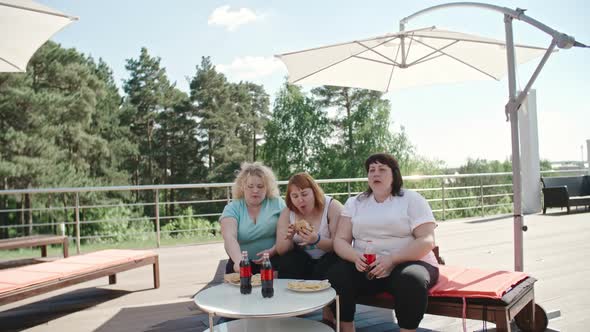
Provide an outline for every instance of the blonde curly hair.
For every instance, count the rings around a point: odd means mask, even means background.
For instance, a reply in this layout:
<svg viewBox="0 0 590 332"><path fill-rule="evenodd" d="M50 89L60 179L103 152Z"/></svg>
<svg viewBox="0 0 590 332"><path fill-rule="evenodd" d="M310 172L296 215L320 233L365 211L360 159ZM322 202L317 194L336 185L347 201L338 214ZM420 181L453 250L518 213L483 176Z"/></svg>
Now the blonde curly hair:
<svg viewBox="0 0 590 332"><path fill-rule="evenodd" d="M232 195L234 199L244 199L244 189L248 176L257 176L261 178L265 185L267 198L272 198L279 197L279 192L277 180L272 170L268 167L259 162L248 163L250 162L243 162L239 172L232 187Z"/></svg>

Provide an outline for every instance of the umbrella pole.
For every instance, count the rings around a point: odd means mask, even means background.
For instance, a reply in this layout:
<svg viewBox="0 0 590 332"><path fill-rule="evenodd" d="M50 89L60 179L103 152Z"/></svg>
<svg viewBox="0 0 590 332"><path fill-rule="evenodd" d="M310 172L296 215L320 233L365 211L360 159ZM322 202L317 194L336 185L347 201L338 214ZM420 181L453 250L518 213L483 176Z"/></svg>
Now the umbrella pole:
<svg viewBox="0 0 590 332"><path fill-rule="evenodd" d="M504 15L508 69L509 101L506 107L506 111L510 118L511 128L512 151L513 189L513 207L514 247L514 271L523 271L524 267L523 256L523 231L524 221L522 213L522 187L521 176L520 153L520 144L518 120L518 105L516 102L516 86L515 63L515 55L512 24L513 18L509 15Z"/></svg>

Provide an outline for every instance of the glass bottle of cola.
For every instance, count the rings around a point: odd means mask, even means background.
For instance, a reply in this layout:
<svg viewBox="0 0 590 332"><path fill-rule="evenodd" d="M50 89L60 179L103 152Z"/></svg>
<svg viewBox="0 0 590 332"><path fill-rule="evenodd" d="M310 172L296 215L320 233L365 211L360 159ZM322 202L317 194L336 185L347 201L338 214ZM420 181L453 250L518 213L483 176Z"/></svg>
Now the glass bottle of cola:
<svg viewBox="0 0 590 332"><path fill-rule="evenodd" d="M242 257L240 263L240 290L241 294L250 294L252 290L251 278L252 276L251 267L247 251L242 251Z"/></svg>
<svg viewBox="0 0 590 332"><path fill-rule="evenodd" d="M274 276L272 267L268 253L264 253L263 258L261 269L262 293L263 298L269 298L273 297L274 293L273 280Z"/></svg>

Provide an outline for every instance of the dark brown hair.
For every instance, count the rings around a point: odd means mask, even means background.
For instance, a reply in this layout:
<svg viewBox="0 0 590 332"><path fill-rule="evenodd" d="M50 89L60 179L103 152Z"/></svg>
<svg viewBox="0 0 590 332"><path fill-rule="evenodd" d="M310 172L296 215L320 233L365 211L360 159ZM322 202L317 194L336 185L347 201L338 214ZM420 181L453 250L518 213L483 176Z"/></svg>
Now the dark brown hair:
<svg viewBox="0 0 590 332"><path fill-rule="evenodd" d="M287 190L285 199L287 207L292 211L297 211L296 207L293 203L290 196L292 186L296 186L301 189L311 188L313 192L314 196L314 210L319 211L323 211L325 202L324 193L323 191L310 175L305 172L295 174L290 178L287 186Z"/></svg>
<svg viewBox="0 0 590 332"><path fill-rule="evenodd" d="M365 169L368 174L370 164L380 163L388 166L392 170L393 180L391 194L393 196L403 196L402 185L403 187L403 178L402 178L398 162L393 155L386 153L377 153L369 156L365 162ZM369 186L366 191L361 194L361 196L366 197L372 194L372 190Z"/></svg>

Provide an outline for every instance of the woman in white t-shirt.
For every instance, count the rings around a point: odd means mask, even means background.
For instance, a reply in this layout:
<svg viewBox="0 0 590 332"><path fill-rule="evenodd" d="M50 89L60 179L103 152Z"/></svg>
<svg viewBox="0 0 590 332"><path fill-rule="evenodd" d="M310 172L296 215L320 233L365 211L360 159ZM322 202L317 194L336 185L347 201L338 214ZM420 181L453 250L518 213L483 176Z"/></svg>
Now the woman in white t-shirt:
<svg viewBox="0 0 590 332"><path fill-rule="evenodd" d="M364 193L348 199L342 212L334 242L335 251L341 259L333 265L328 274L330 282L340 296L341 329L343 332L354 331L354 319L356 298L361 295L371 295L386 291L395 297L395 310L400 331L415 331L423 317L427 307L428 291L438 280L438 265L432 250L434 246L434 231L436 224L430 207L427 202L418 192L402 189L403 183L397 160L393 156L384 153L371 155L365 162L369 187ZM368 242L378 256L373 263L368 265L364 255Z"/></svg>

